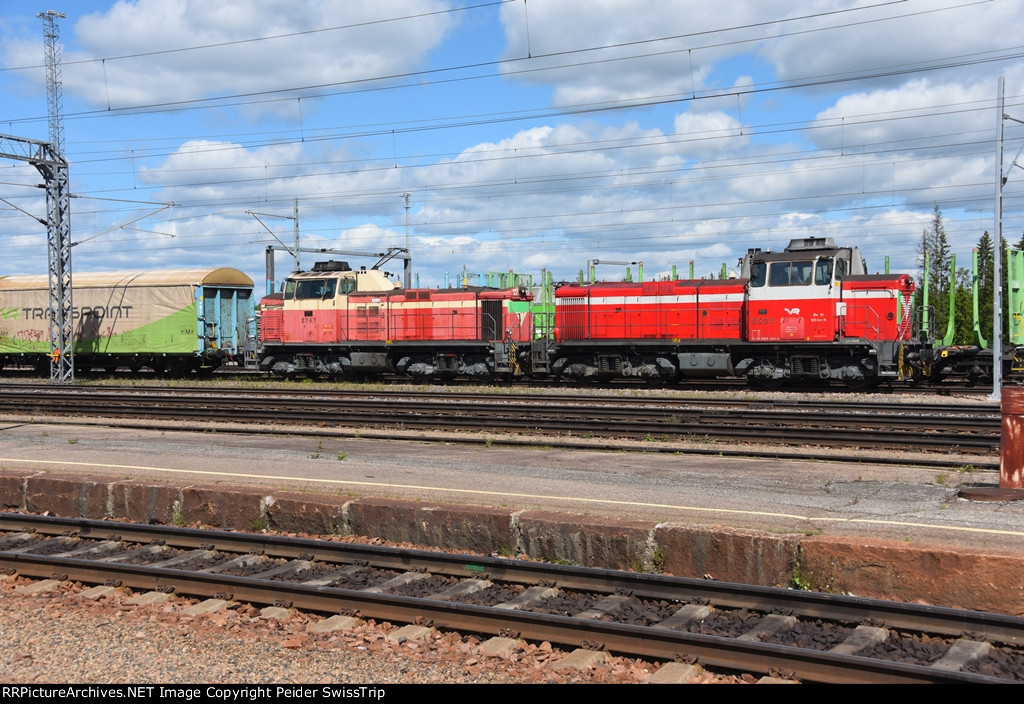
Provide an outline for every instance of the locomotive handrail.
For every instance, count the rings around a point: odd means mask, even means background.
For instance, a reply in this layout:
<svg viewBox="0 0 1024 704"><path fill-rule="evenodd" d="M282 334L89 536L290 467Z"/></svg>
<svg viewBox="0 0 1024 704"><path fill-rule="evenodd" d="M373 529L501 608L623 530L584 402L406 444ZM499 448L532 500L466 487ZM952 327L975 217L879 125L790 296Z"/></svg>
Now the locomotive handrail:
<svg viewBox="0 0 1024 704"><path fill-rule="evenodd" d="M881 330L881 319L878 313L872 306L867 303L860 304L848 302L846 305L846 313L840 316L840 325L841 337L850 337L847 332L849 327L860 324L875 334L874 337L878 337ZM850 310L865 313L863 322L857 319L851 320ZM853 335L853 337L865 337L861 335ZM869 316L875 317L873 323Z"/></svg>
<svg viewBox="0 0 1024 704"><path fill-rule="evenodd" d="M502 341L518 342L522 336L523 326L523 321L520 315L516 314L515 317L515 326L511 325L506 328L500 328L503 334ZM531 323L531 333L533 328Z"/></svg>

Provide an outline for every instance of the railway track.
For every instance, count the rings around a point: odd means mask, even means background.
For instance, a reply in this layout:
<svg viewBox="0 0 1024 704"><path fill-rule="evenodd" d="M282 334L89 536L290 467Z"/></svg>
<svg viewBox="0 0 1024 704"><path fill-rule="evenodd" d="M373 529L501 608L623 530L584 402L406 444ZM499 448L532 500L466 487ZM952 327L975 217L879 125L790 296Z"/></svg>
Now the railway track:
<svg viewBox="0 0 1024 704"><path fill-rule="evenodd" d="M398 623L416 623L492 637L512 637L601 650L664 662L695 659L709 669L761 673L788 673L799 681L844 683L1007 682L1024 676L1024 618L806 592L510 560L281 537L0 513L0 569L27 577L59 579L142 590L159 590L193 598L291 606L318 614L353 615Z"/></svg>
<svg viewBox="0 0 1024 704"><path fill-rule="evenodd" d="M617 379L605 382L571 383L549 378L532 378L523 376L507 380L487 382L472 378L438 379L438 384L448 389L535 389L624 390L656 393L663 390L682 392L714 393L719 392L753 392L770 396L797 393L813 396L831 394L872 398L899 397L923 398L955 394L980 398L988 397L992 390L990 382L970 383L965 379L951 378L939 382L914 384L899 382L852 390L841 383L812 383L789 381L779 386L757 386L743 378L690 379L662 386L652 385L640 379ZM202 383L258 383L269 387L278 384L303 384L306 378L289 381L255 370L249 370L234 366L223 366L210 376L188 376L175 378L145 370L134 372L123 366L114 372L77 370L76 379L89 383L113 381L127 383L195 383L202 378ZM48 376L29 367L8 367L2 370L4 378L31 384L45 384ZM382 375L373 379L373 385L403 387L412 384L429 383L398 375ZM329 388L338 384L360 384L356 379L339 382L314 378L317 386ZM1024 380L1004 377L1003 385L1021 385Z"/></svg>
<svg viewBox="0 0 1024 704"><path fill-rule="evenodd" d="M969 454L984 459L997 458L1000 435L1000 414L996 404L913 404L831 401L810 405L805 401L758 398L753 400L691 399L663 396L628 397L545 394L449 393L440 398L436 391L211 389L176 387L72 387L5 385L0 396L0 412L45 414L57 418L85 416L263 423L283 428L295 424L334 427L522 433L549 437L626 438L636 440L733 442L777 446L805 445L868 450L893 449Z"/></svg>

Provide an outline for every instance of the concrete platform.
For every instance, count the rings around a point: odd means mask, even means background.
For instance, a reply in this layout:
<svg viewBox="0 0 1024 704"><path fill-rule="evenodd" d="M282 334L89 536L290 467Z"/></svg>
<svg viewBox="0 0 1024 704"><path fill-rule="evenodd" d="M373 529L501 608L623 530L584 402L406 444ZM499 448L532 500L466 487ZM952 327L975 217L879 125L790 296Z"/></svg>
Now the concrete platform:
<svg viewBox="0 0 1024 704"><path fill-rule="evenodd" d="M289 436L270 436L246 427L247 433L170 431L166 429L65 426L9 420L0 432L0 510L250 531L275 531L323 536L363 536L431 548L560 561L587 566L648 571L699 578L799 588L1024 615L1024 504L1007 501L972 502L959 497L959 487L997 486L995 472L976 472L959 457L944 468L829 464L826 451L809 450L806 461L687 456L685 444L674 454L645 452L642 442L620 452L459 446L419 442L409 434L386 441L350 431L315 429Z"/></svg>

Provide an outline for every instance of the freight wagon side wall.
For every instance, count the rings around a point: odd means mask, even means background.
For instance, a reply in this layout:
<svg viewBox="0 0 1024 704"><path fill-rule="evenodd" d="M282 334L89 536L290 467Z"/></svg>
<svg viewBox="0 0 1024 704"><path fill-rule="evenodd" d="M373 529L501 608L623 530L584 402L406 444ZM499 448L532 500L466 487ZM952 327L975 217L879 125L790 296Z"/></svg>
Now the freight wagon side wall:
<svg viewBox="0 0 1024 704"><path fill-rule="evenodd" d="M238 354L245 345L249 334L248 323L254 314L253 293L251 288L241 288L219 285L205 285L196 291L198 334L202 345L209 349L216 349L232 355Z"/></svg>
<svg viewBox="0 0 1024 704"><path fill-rule="evenodd" d="M73 310L75 352L81 354L134 354L141 351L171 354L195 353L197 349L197 304L193 286L140 287L119 286L105 289L75 288ZM44 289L0 290L0 353L45 354L49 352L48 290Z"/></svg>

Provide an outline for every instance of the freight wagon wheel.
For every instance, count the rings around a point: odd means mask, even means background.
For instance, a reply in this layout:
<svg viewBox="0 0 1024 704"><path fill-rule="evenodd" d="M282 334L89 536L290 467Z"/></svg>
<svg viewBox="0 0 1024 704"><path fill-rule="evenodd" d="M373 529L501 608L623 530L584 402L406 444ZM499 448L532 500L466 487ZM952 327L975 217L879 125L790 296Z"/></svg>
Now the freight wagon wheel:
<svg viewBox="0 0 1024 704"><path fill-rule="evenodd" d="M172 378L180 378L188 375L190 369L187 363L183 360L168 360L166 364L157 368L157 372L162 375Z"/></svg>

